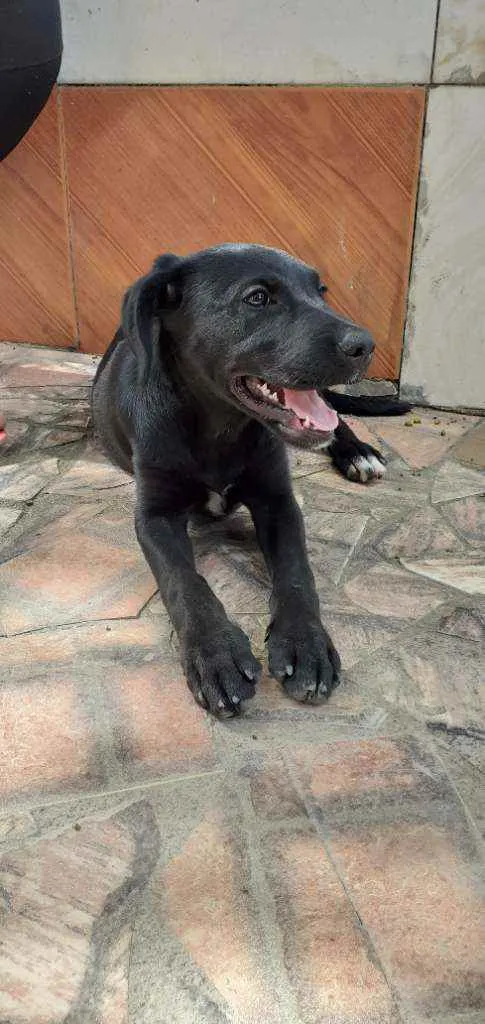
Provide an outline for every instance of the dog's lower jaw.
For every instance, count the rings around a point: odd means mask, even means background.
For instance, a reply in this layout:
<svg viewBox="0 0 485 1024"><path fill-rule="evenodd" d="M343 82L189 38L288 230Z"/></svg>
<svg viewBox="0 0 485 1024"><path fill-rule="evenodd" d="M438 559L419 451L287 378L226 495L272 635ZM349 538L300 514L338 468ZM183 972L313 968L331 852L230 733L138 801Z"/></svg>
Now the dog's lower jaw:
<svg viewBox="0 0 485 1024"><path fill-rule="evenodd" d="M271 427L278 427L286 438L290 441L300 435L306 446L311 446L331 438L338 424L338 418L335 411L315 389L301 386L293 387L288 384L269 384L261 377L246 375L240 375L233 378L230 384L230 393L236 400L239 406L248 411L250 415Z"/></svg>
<svg viewBox="0 0 485 1024"><path fill-rule="evenodd" d="M285 428L280 425L272 425L268 424L286 443L293 447L312 452L325 451L334 441L335 436L333 432L320 438L307 431L292 431Z"/></svg>

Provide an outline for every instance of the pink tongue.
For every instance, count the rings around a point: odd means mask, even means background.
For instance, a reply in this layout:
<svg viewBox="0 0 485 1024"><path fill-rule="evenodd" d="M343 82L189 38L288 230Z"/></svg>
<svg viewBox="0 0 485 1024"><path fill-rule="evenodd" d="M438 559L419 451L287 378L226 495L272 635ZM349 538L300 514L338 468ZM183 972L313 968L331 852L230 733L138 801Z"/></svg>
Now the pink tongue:
<svg viewBox="0 0 485 1024"><path fill-rule="evenodd" d="M286 407L295 412L300 421L309 418L311 426L323 431L329 432L334 431L338 424L338 417L335 411L326 404L323 399L318 396L317 392L313 390L303 391L299 391L284 389L285 403Z"/></svg>

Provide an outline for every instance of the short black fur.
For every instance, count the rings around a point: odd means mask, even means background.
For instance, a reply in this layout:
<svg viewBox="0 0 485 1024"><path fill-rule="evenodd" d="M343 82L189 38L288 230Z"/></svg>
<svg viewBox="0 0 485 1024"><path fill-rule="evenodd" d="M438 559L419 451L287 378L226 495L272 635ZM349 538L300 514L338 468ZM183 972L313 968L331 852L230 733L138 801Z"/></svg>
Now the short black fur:
<svg viewBox="0 0 485 1024"><path fill-rule="evenodd" d="M334 462L345 472L352 464L352 445L362 445L341 420L333 431L305 429L282 401L277 407L254 398L254 382L265 381L280 394L319 390L337 409L350 400L325 389L358 378L366 371L374 346L369 334L327 306L317 272L284 253L258 246L219 246L187 257L160 256L149 273L130 288L123 301L122 324L101 362L94 383L92 400L95 428L113 462L136 476L136 533L177 632L186 678L197 702L222 718L239 712L243 702L253 696L261 669L242 630L227 618L223 607L196 568L187 530L189 515L205 505L211 492L217 493L226 512L240 502L249 508L272 581L271 620L267 640L270 672L294 699L319 704L339 682L340 658L321 622L316 588L306 552L302 516L292 492L284 440L294 439L310 448L327 445Z"/></svg>

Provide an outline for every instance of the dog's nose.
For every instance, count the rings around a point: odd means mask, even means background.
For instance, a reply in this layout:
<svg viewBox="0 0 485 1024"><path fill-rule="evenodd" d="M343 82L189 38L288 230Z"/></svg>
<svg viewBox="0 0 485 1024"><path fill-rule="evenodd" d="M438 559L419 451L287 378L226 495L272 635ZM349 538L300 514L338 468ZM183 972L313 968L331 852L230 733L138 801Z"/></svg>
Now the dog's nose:
<svg viewBox="0 0 485 1024"><path fill-rule="evenodd" d="M367 331L355 329L348 329L338 342L338 348L344 355L352 359L358 359L362 360L370 358L375 348L375 344L371 336Z"/></svg>

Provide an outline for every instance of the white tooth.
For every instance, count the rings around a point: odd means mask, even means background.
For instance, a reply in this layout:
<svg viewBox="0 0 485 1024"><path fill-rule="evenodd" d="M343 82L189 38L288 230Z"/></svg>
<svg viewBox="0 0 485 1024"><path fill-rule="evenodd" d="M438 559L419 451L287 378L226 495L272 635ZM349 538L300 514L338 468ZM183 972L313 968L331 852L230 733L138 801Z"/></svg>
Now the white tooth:
<svg viewBox="0 0 485 1024"><path fill-rule="evenodd" d="M309 428L311 424L310 425L310 420L308 416L307 416L304 421L304 426L305 428Z"/></svg>
<svg viewBox="0 0 485 1024"><path fill-rule="evenodd" d="M266 395L270 394L269 393L269 389L267 384L265 383L261 388L262 393Z"/></svg>

